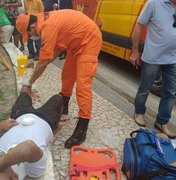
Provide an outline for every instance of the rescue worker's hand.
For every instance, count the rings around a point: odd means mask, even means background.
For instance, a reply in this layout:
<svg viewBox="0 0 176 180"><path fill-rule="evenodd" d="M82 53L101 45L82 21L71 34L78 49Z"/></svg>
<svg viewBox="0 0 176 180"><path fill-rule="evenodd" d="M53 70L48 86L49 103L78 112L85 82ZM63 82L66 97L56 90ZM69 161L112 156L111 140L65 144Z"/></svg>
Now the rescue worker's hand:
<svg viewBox="0 0 176 180"><path fill-rule="evenodd" d="M31 87L32 85L32 84L29 77L24 76L23 81L22 85L23 84L25 86Z"/></svg>
<svg viewBox="0 0 176 180"><path fill-rule="evenodd" d="M132 51L132 54L130 56L130 62L135 66L137 66L137 62L139 61L139 52L137 51Z"/></svg>
<svg viewBox="0 0 176 180"><path fill-rule="evenodd" d="M7 131L12 127L18 125L18 122L16 120L12 119L8 119L8 120L1 121L0 124L0 133L3 133Z"/></svg>

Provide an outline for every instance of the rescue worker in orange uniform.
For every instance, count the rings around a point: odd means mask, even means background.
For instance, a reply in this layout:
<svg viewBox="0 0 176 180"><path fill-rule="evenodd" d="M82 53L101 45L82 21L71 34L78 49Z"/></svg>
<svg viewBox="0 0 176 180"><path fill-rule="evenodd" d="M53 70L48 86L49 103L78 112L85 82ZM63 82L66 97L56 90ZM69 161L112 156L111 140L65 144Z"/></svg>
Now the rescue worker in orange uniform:
<svg viewBox="0 0 176 180"><path fill-rule="evenodd" d="M62 86L60 94L62 94L63 98L63 106L64 104L63 114L68 114L68 105L73 88L76 82L76 95L79 108L78 117L78 122L76 127L72 135L65 143L65 148L70 148L74 145L79 145L86 139L86 135L89 121L91 119L92 101L92 93L91 89L93 78L96 72L98 57L100 50L102 42L102 37L101 33L95 23L88 17L82 13L78 11L72 10L61 10L59 11L53 11L45 13L41 13L36 16L32 15L21 14L17 20L17 28L22 35L25 43L29 36L41 36L42 44L40 51L39 60L33 73L30 79L23 82L23 85L31 88L32 84L37 80L44 71L49 63L50 63L63 51L67 50L67 55L62 72Z"/></svg>

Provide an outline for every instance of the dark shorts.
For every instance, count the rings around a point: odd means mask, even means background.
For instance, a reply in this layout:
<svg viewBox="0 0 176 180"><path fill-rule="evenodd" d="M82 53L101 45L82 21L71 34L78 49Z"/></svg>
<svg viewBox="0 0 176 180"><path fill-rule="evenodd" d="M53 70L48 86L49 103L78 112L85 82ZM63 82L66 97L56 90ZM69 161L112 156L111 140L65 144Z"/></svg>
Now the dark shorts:
<svg viewBox="0 0 176 180"><path fill-rule="evenodd" d="M39 108L35 109L32 105L32 100L28 93L24 92L20 94L17 99L14 106L12 107L11 114L11 118L16 119L22 115L26 114L27 113L31 113L36 115L41 118L49 124L52 129L54 129L54 128L58 123L62 114L63 105L62 104L62 96L58 94L51 97L44 105Z"/></svg>

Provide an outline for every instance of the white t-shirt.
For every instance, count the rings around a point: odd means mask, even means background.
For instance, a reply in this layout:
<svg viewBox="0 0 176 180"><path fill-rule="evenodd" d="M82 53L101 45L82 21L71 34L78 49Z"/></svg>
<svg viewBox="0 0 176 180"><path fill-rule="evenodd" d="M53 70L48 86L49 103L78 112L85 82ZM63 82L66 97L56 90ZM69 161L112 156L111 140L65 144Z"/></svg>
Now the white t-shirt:
<svg viewBox="0 0 176 180"><path fill-rule="evenodd" d="M48 123L37 116L33 114L29 113L30 114L25 114L16 119L16 120L19 124L18 125L13 127L3 135L0 138L0 151L6 152L11 148L20 143L27 140L31 140L35 142L43 151L43 156L38 162L34 163L24 163L25 168L27 171L27 175L31 176L32 177L36 177L43 173L46 168L46 158L45 154L49 143L53 138L53 133ZM33 123L30 125L23 125L23 122L24 118L29 118L33 120Z"/></svg>

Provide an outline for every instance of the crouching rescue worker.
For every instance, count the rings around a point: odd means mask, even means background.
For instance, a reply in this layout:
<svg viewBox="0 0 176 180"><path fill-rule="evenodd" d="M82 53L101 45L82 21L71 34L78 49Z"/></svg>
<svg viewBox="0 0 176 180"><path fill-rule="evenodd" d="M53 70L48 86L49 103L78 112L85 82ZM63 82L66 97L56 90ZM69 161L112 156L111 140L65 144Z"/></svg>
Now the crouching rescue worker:
<svg viewBox="0 0 176 180"><path fill-rule="evenodd" d="M92 93L91 89L93 78L96 72L98 57L100 50L102 42L102 37L101 33L95 23L88 17L82 13L78 11L72 10L61 10L59 11L55 11L44 13L36 15L38 16L21 14L17 19L17 28L22 35L25 43L29 36L41 36L42 44L40 51L39 60L33 73L33 74L29 80L23 82L23 85L31 88L32 84L37 80L44 71L49 63L50 63L63 51L67 50L67 55L62 72L62 86L60 94L62 94L63 98L63 106L64 104L63 114L68 114L68 105L73 88L76 82L76 95L79 108L78 116L79 118L77 125L72 135L65 143L65 148L71 148L72 146L81 144L86 138L86 135L89 122L91 118L92 100Z"/></svg>

